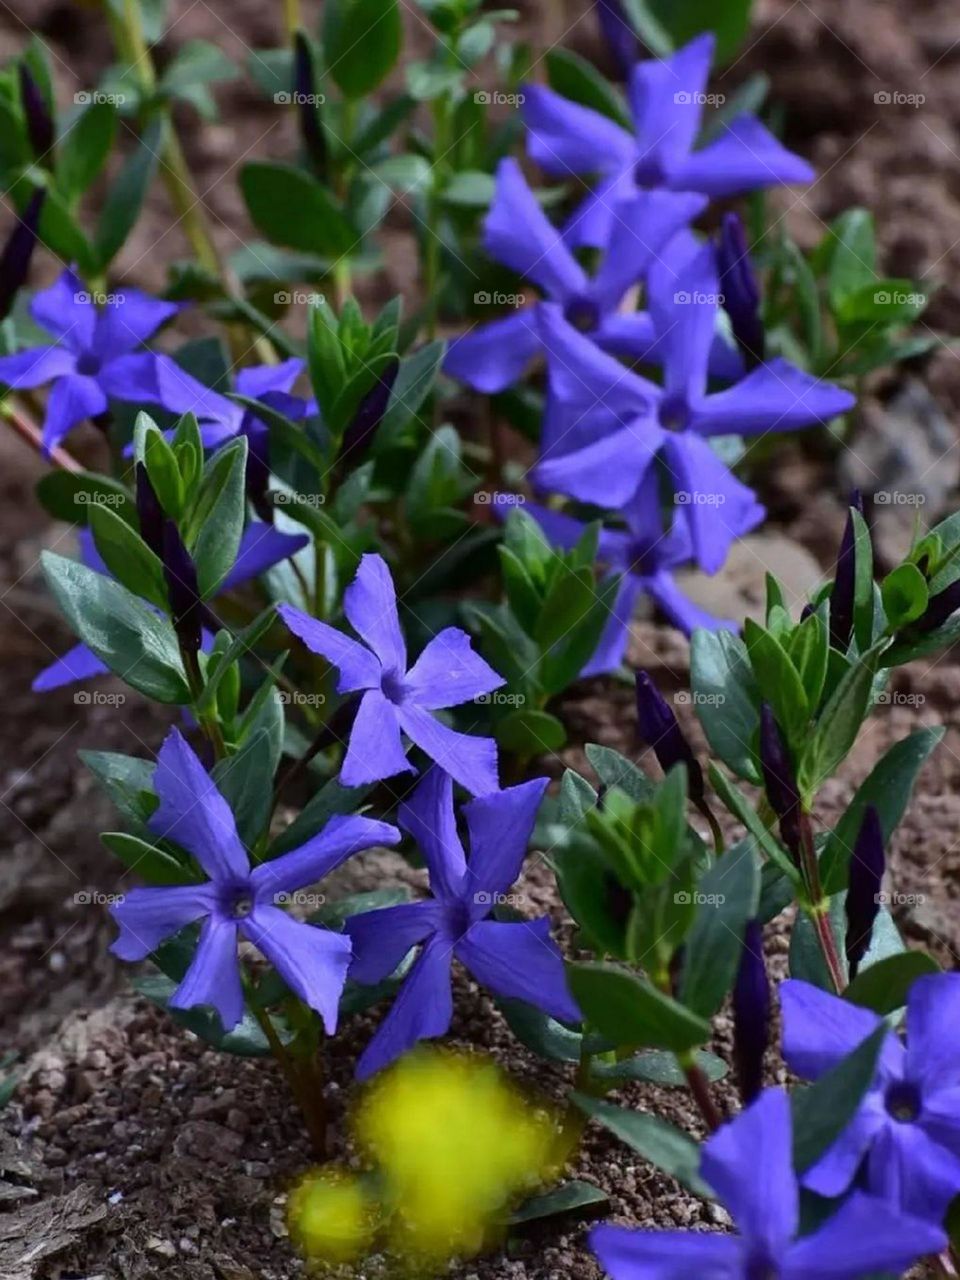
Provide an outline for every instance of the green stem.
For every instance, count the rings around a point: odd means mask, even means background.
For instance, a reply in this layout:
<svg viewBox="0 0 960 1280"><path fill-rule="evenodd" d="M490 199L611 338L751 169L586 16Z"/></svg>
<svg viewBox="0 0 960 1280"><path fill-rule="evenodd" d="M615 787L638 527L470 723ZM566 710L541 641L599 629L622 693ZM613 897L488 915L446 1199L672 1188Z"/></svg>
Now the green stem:
<svg viewBox="0 0 960 1280"><path fill-rule="evenodd" d="M269 1014L252 999L248 1003L269 1044L271 1051L281 1070L302 1113L315 1155L321 1160L327 1159L327 1120L322 1091L316 1078L305 1080L297 1063L280 1040Z"/></svg>
<svg viewBox="0 0 960 1280"><path fill-rule="evenodd" d="M292 43L301 24L300 9L299 0L284 0L284 23L289 42Z"/></svg>
<svg viewBox="0 0 960 1280"><path fill-rule="evenodd" d="M227 755L226 746L221 727L215 713L211 714L199 709L204 690L204 683L197 654L181 642L180 652L191 694L191 710L202 730L210 742L217 760L222 759Z"/></svg>
<svg viewBox="0 0 960 1280"><path fill-rule="evenodd" d="M723 1118L713 1098L707 1078L695 1060L692 1050L676 1054L677 1061L687 1081L688 1086L706 1124L712 1132L718 1129L723 1122Z"/></svg>
<svg viewBox="0 0 960 1280"><path fill-rule="evenodd" d="M706 800L700 800L695 806L708 823L714 843L715 853L719 858L725 851L725 841L723 833L713 812Z"/></svg>

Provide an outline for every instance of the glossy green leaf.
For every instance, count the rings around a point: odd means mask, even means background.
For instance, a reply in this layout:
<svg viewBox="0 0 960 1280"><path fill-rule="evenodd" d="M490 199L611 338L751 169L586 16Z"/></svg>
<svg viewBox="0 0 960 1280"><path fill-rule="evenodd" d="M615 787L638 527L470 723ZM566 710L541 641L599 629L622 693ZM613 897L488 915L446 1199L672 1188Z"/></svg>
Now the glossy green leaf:
<svg viewBox="0 0 960 1280"><path fill-rule="evenodd" d="M680 999L685 1006L705 1019L716 1014L733 985L740 965L744 932L747 922L757 915L760 886L760 868L752 838L746 838L714 862L697 884L697 914L686 940Z"/></svg>
<svg viewBox="0 0 960 1280"><path fill-rule="evenodd" d="M935 959L923 951L909 950L888 956L860 970L844 992L844 998L883 1016L892 1013L906 1005L911 986L920 977L939 972L940 968Z"/></svg>
<svg viewBox="0 0 960 1280"><path fill-rule="evenodd" d="M587 1020L615 1044L667 1049L678 1053L699 1046L711 1037L710 1023L626 969L606 963L582 963L569 966L568 972L571 989Z"/></svg>
<svg viewBox="0 0 960 1280"><path fill-rule="evenodd" d="M872 1083L883 1042L890 1033L889 1027L884 1023L852 1053L808 1087L795 1090L790 1096L793 1121L793 1163L798 1173L804 1173L814 1165L844 1131L859 1108L863 1096Z"/></svg>
<svg viewBox="0 0 960 1280"><path fill-rule="evenodd" d="M709 743L715 753L738 777L759 784L760 776L753 758L752 745L757 732L759 696L745 646L741 640L725 630L711 631L701 628L694 631L691 642L691 683L696 699L696 711Z"/></svg>
<svg viewBox="0 0 960 1280"><path fill-rule="evenodd" d="M695 1194L709 1199L713 1198L713 1193L699 1175L700 1147L691 1137L664 1121L652 1115L621 1107L574 1091L570 1099L590 1117L598 1121L616 1137L648 1161L680 1182Z"/></svg>
<svg viewBox="0 0 960 1280"><path fill-rule="evenodd" d="M273 243L325 258L338 258L356 253L360 246L357 231L326 188L305 171L287 165L262 162L249 162L241 169L240 186L251 218L258 230Z"/></svg>

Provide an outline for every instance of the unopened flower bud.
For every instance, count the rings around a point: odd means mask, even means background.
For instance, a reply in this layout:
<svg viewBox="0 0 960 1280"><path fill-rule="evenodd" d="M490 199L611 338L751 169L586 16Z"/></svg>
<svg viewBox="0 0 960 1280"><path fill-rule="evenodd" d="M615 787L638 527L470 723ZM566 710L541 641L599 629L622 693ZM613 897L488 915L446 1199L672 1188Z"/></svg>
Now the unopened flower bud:
<svg viewBox="0 0 960 1280"><path fill-rule="evenodd" d="M717 257L723 306L729 317L734 336L748 369L761 365L765 357L765 334L760 307L761 298L758 281L750 259L742 222L736 213L730 212L723 216L718 244Z"/></svg>
<svg viewBox="0 0 960 1280"><path fill-rule="evenodd" d="M684 735L673 711L659 692L646 671L639 671L636 680L636 693L639 735L643 743L653 750L665 774L678 763L683 765L687 771L689 797L695 803L702 802L704 795L704 781L701 767Z"/></svg>
<svg viewBox="0 0 960 1280"><path fill-rule="evenodd" d="M846 899L847 928L845 946L850 978L855 978L859 965L870 946L874 922L879 911L879 900L885 868L884 838L878 810L872 805L867 805L849 862L848 892Z"/></svg>
<svg viewBox="0 0 960 1280"><path fill-rule="evenodd" d="M789 751L783 739L770 706L764 702L760 715L760 762L766 796L779 821L781 836L785 845L797 864L801 866L801 836L800 827L802 808L793 765Z"/></svg>
<svg viewBox="0 0 960 1280"><path fill-rule="evenodd" d="M842 653L846 653L852 636L855 593L855 533L853 512L849 510L837 559L833 586L830 596L830 645ZM854 490L851 496L850 506L862 514L863 510L862 498L859 490Z"/></svg>
<svg viewBox="0 0 960 1280"><path fill-rule="evenodd" d="M746 1106L762 1091L764 1056L769 1043L770 1012L770 989L764 957L762 928L758 921L752 920L746 924L739 968L732 996L734 1023L734 1056L741 1099Z"/></svg>

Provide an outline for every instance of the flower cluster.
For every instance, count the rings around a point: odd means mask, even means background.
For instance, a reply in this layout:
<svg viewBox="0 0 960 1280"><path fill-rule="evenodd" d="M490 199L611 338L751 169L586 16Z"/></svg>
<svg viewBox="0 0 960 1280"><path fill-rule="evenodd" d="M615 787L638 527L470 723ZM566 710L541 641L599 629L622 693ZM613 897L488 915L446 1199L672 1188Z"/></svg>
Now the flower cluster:
<svg viewBox="0 0 960 1280"><path fill-rule="evenodd" d="M644 590L688 634L697 626L723 626L687 600L674 584L671 570L691 561L710 574L721 568L733 541L759 524L765 512L752 491L734 476L712 442L720 438L748 438L821 424L853 407L853 396L777 357L765 359L755 283L737 218L726 218L719 246L696 239L689 227L709 198L812 178L807 163L783 148L754 116L742 115L724 125L720 138L703 149L695 148L714 42L705 34L667 59L638 63L629 76L635 137L602 114L539 86L529 87L524 112L530 157L553 176L598 174L595 188L561 231L551 224L513 159L498 168L496 196L484 226L487 254L539 287L545 300L465 334L451 345L445 369L480 390L494 393L514 384L536 353L547 360L548 393L534 484L611 517L615 527L603 535L598 556L623 582L607 629L584 673L614 670L623 658L633 604ZM551 537L564 544L577 535L574 520L537 507L533 512ZM589 277L574 253L583 244L600 250L599 266ZM736 343L730 344L719 319L726 308ZM661 371L657 382L635 371L633 363ZM645 308L637 310L638 285L645 291Z"/></svg>

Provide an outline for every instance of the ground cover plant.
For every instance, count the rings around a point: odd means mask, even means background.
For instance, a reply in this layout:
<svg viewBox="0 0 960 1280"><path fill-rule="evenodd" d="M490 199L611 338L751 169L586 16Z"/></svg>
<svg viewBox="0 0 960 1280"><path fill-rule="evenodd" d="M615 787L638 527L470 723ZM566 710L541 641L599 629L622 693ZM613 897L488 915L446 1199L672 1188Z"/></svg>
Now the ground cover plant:
<svg viewBox="0 0 960 1280"><path fill-rule="evenodd" d="M191 42L158 66L161 6L105 0L115 59L65 110L42 41L32 40L0 74L3 179L16 210L1 269L3 419L44 463L36 499L76 531L76 554L44 550L44 579L76 642L34 674L37 699L69 685L86 701L109 674L167 712L164 731L145 753L85 750L81 758L118 813L102 840L131 876L109 905L116 955L140 994L220 1054L276 1061L316 1160L285 1192L286 1231L310 1266L426 1276L495 1249L532 1225L605 1215L605 1193L571 1171L597 1127L713 1207L715 1231L666 1231L620 1221L595 1224L582 1247L613 1280L699 1276L769 1278L954 1275L960 1262L960 977L903 936L892 911L886 853L944 728L926 723L888 747L836 818L823 819L823 799L908 663L945 654L960 635L960 514L914 528L908 549L890 559L854 491L830 575L802 599L768 572L765 603L741 624L704 608L690 583L716 574L767 514L763 500L788 433L835 460L856 426L867 376L916 358L940 339L919 321L930 290L881 270L871 212L851 207L805 252L786 233L765 192L815 181L815 170L786 144L756 79L729 97L710 93L711 75L744 45L750 7L598 3L595 15L620 75L612 80L576 52L510 39L516 14L467 0L419 0L420 48L413 56L396 0L327 0L319 27L286 5L286 42L236 67L213 43ZM282 159L243 158L236 175L252 233L229 262L217 251L180 142L181 121L216 119L215 84L243 76L297 124L298 151ZM522 1090L482 1054L447 1048L461 970L487 994L519 1043L565 1074L561 1100ZM163 295L128 285L114 268L155 183L163 181L191 243L190 260L170 263ZM571 688L596 676L633 692L630 735L652 766L587 740L580 767L553 767L576 736L566 712ZM690 644L690 704L706 749L696 745L652 673L629 659L637 608L654 610ZM418 240L417 300L360 303L400 195ZM334 1131L326 1103L344 1023L364 1013L371 1029L352 1065L354 1105L345 1131ZM348 896L327 888L346 867L398 855L423 872L418 895L377 881ZM543 852L564 909L564 928L516 892L531 847ZM688 1093L699 1117L691 1129L622 1098L637 1083ZM497 90L475 89L476 67L494 67ZM771 973L769 936L788 940Z"/></svg>

